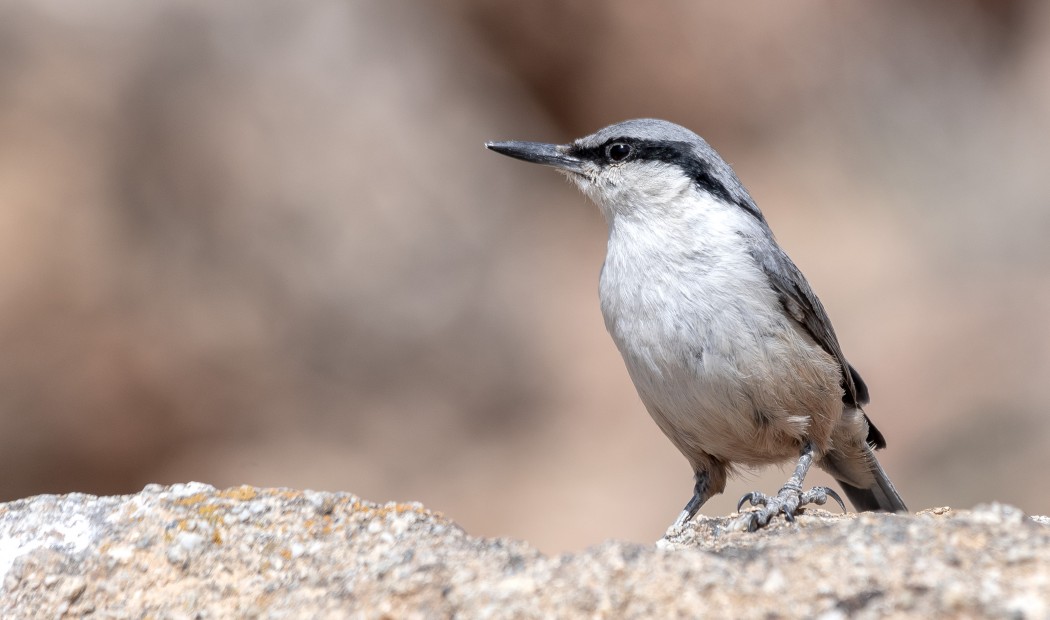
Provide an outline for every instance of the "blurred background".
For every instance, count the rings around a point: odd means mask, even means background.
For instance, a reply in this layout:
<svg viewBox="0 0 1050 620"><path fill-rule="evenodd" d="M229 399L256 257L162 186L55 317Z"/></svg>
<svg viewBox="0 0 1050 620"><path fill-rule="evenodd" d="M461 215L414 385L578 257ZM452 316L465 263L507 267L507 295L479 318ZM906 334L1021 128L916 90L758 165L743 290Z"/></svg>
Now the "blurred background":
<svg viewBox="0 0 1050 620"><path fill-rule="evenodd" d="M204 481L221 487L243 484L351 491L373 501L420 500L479 535L523 537L548 552L579 549L609 538L657 540L691 494L691 471L643 410L601 319L596 295L606 230L597 209L557 174L484 151L485 139L566 141L626 118L652 116L679 122L705 136L734 167L826 305L847 355L872 389L868 412L890 442L881 459L912 509L1000 500L1034 513L1049 513L1050 425L1045 398L1050 376L1050 4L1029 0L844 3L820 0L785 3L484 1L408 2L206 0L0 0L0 501L45 492L129 493L151 482ZM724 515L746 490L776 491L787 474L774 469L737 479L703 512Z"/></svg>

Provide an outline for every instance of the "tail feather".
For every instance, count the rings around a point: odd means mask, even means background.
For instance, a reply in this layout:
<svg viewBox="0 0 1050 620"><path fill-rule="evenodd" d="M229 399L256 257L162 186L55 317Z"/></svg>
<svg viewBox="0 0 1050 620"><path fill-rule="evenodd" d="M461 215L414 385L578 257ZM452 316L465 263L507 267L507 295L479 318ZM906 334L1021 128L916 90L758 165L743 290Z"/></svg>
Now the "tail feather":
<svg viewBox="0 0 1050 620"><path fill-rule="evenodd" d="M838 467L834 461L828 462L825 467L837 481L857 511L907 512L908 510L903 500L879 463L874 454L869 448L867 452L869 471L874 480L869 487L859 487L845 481L844 478L856 479L855 477L843 475L849 469Z"/></svg>

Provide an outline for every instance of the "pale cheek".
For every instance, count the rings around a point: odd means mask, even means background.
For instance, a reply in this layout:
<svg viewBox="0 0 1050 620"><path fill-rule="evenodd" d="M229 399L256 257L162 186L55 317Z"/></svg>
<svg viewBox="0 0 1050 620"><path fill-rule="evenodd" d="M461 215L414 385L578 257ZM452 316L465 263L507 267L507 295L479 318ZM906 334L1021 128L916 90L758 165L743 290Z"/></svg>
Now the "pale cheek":
<svg viewBox="0 0 1050 620"><path fill-rule="evenodd" d="M688 186L688 181L679 174L666 174L661 171L649 171L645 174L640 174L635 170L628 170L614 168L605 171L595 178L573 177L580 190L601 207L607 216L617 214L626 215L645 207L660 208L680 194L684 187Z"/></svg>
<svg viewBox="0 0 1050 620"><path fill-rule="evenodd" d="M647 169L644 173L636 170L625 170L614 176L610 175L610 183L615 189L615 199L619 202L626 205L661 205L681 194L682 188L689 183L677 170L663 168Z"/></svg>
<svg viewBox="0 0 1050 620"><path fill-rule="evenodd" d="M591 181L592 180L577 177L573 179L581 192L598 205L601 206L602 202L602 193L598 185Z"/></svg>
<svg viewBox="0 0 1050 620"><path fill-rule="evenodd" d="M595 179L580 177L574 178L579 189L596 203L600 205L604 203L615 201L619 191L616 184L606 177L602 176Z"/></svg>
<svg viewBox="0 0 1050 620"><path fill-rule="evenodd" d="M633 186L637 195L636 198L639 202L647 204L663 204L679 196L689 183L681 174L655 174L637 179Z"/></svg>
<svg viewBox="0 0 1050 620"><path fill-rule="evenodd" d="M635 189L631 183L627 182L617 170L611 170L599 179L600 187L596 188L600 190L611 207L618 212L622 212L630 208L631 204L637 202L637 197Z"/></svg>

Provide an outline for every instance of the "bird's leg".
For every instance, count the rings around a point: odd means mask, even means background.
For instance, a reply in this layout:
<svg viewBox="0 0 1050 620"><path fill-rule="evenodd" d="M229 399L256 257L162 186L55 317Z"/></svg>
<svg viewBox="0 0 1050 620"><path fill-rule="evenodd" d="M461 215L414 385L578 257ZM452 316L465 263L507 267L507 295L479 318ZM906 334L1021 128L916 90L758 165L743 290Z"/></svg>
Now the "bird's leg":
<svg viewBox="0 0 1050 620"><path fill-rule="evenodd" d="M756 491L744 494L737 506L738 512L744 504L749 502L753 506L762 505L761 509L749 513L748 531L754 531L767 524L777 514L783 513L788 521L793 521L800 508L808 504L824 505L829 497L833 498L845 512L845 505L837 493L828 487L816 487L804 492L802 486L805 477L812 464L815 450L812 442L807 441L803 446L799 460L791 477L775 496L769 496Z"/></svg>
<svg viewBox="0 0 1050 620"><path fill-rule="evenodd" d="M695 482L693 495L671 527L672 531L680 528L694 516L702 505L708 498L710 494L710 477L707 471L695 471Z"/></svg>

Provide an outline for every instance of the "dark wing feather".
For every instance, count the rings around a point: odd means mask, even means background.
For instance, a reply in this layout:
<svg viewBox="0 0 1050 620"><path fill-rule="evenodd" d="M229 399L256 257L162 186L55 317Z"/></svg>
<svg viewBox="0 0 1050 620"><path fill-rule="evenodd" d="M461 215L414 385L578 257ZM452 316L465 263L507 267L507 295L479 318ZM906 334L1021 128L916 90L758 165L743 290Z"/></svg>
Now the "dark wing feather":
<svg viewBox="0 0 1050 620"><path fill-rule="evenodd" d="M786 312L800 324L826 352L838 361L842 372L843 404L858 408L869 402L868 388L858 373L849 363L842 352L830 320L823 306L800 271L783 250L775 242L771 241L759 250L756 246L751 253L765 273L772 287L777 294ZM886 447L885 438L869 420L869 432L867 442L879 448Z"/></svg>
<svg viewBox="0 0 1050 620"><path fill-rule="evenodd" d="M855 377L860 378L849 365L842 352L833 328L824 308L798 269L786 254L777 245L769 244L764 252L753 252L753 256L761 266L774 290L777 294L786 312L800 324L824 350L839 362L841 368L845 402L850 405L864 404L859 396Z"/></svg>

